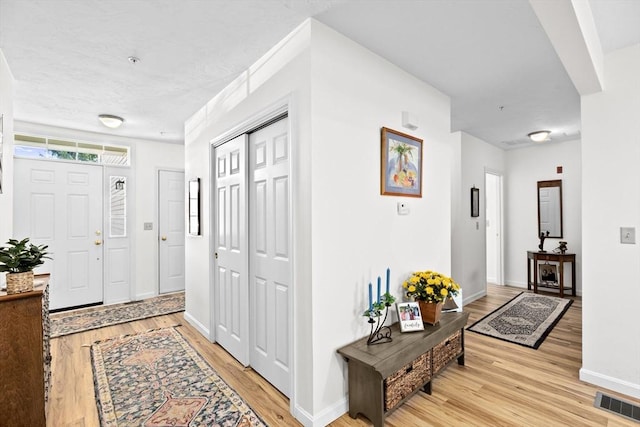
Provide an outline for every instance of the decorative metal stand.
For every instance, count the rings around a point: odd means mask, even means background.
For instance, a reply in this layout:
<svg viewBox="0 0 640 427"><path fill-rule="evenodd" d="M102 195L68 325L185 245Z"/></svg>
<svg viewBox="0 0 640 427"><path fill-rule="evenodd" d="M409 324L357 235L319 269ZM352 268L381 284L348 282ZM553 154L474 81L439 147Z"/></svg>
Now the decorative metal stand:
<svg viewBox="0 0 640 427"><path fill-rule="evenodd" d="M367 345L391 342L392 340L390 327L384 325L388 314L388 310L391 305L389 302L384 302L384 318L381 311L375 310L369 313L369 318L368 322L371 326L371 329L369 337L367 341Z"/></svg>

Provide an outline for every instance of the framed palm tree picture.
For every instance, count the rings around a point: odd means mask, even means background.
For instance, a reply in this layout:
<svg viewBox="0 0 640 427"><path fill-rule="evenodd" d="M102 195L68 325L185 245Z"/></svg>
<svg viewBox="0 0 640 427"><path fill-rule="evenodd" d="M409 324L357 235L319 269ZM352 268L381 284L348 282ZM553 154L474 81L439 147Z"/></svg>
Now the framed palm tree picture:
<svg viewBox="0 0 640 427"><path fill-rule="evenodd" d="M422 140L404 133L384 127L381 130L381 195L388 195L412 197L422 197Z"/></svg>

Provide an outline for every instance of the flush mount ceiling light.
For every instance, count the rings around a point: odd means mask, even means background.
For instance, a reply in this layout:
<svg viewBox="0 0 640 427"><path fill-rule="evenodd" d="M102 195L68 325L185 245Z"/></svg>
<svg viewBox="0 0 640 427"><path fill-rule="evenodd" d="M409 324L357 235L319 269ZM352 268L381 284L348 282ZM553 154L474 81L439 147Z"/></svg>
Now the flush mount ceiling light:
<svg viewBox="0 0 640 427"><path fill-rule="evenodd" d="M98 117L102 124L107 127L115 129L122 125L124 121L124 119L118 116L106 114L102 114L98 116Z"/></svg>
<svg viewBox="0 0 640 427"><path fill-rule="evenodd" d="M542 131L537 131L529 133L528 136L532 141L537 142L542 142L547 140L551 132L552 131L544 130L540 130Z"/></svg>

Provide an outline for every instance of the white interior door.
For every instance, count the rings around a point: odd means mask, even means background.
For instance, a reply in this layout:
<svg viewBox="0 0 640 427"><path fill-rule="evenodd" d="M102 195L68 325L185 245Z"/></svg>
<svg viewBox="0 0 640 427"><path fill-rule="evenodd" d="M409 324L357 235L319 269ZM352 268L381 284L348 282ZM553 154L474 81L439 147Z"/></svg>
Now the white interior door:
<svg viewBox="0 0 640 427"><path fill-rule="evenodd" d="M214 148L214 196L213 208L215 213L214 246L215 250L214 271L214 317L216 341L246 367L249 363L248 350L249 340L248 248L247 225L247 178L246 155L247 135L243 135Z"/></svg>
<svg viewBox="0 0 640 427"><path fill-rule="evenodd" d="M52 260L47 261L37 272L51 272L50 291L50 309L57 309L103 302L103 292L102 203L103 199L102 170L100 166L36 160L15 159L14 236L19 239L29 236L31 243L48 245Z"/></svg>
<svg viewBox="0 0 640 427"><path fill-rule="evenodd" d="M288 118L284 118L249 135L249 161L251 182L249 200L250 222L250 302L250 322L251 328L250 365L260 374L288 397L290 392L290 338L289 323L291 291L290 264L290 199Z"/></svg>
<svg viewBox="0 0 640 427"><path fill-rule="evenodd" d="M164 293L184 290L185 286L185 222L186 218L185 207L185 185L184 172L177 171L159 170L158 196L159 204L158 211L159 255L159 292Z"/></svg>
<svg viewBox="0 0 640 427"><path fill-rule="evenodd" d="M486 238L486 278L487 282L495 284L503 284L502 277L502 218L501 214L502 210L501 193L501 176L496 174L486 172L485 176Z"/></svg>

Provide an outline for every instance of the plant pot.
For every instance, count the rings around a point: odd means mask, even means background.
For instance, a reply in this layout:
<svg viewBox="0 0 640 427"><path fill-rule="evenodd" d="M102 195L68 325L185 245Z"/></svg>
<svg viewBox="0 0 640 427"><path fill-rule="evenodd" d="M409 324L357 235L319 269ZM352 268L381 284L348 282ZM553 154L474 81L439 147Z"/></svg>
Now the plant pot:
<svg viewBox="0 0 640 427"><path fill-rule="evenodd" d="M17 273L7 273L6 278L7 294L14 294L24 292L32 291L34 287L34 274L32 270L27 272Z"/></svg>
<svg viewBox="0 0 640 427"><path fill-rule="evenodd" d="M438 323L441 317L443 303L441 302L435 303L422 301L418 301L421 313L422 321L427 324L434 325Z"/></svg>

